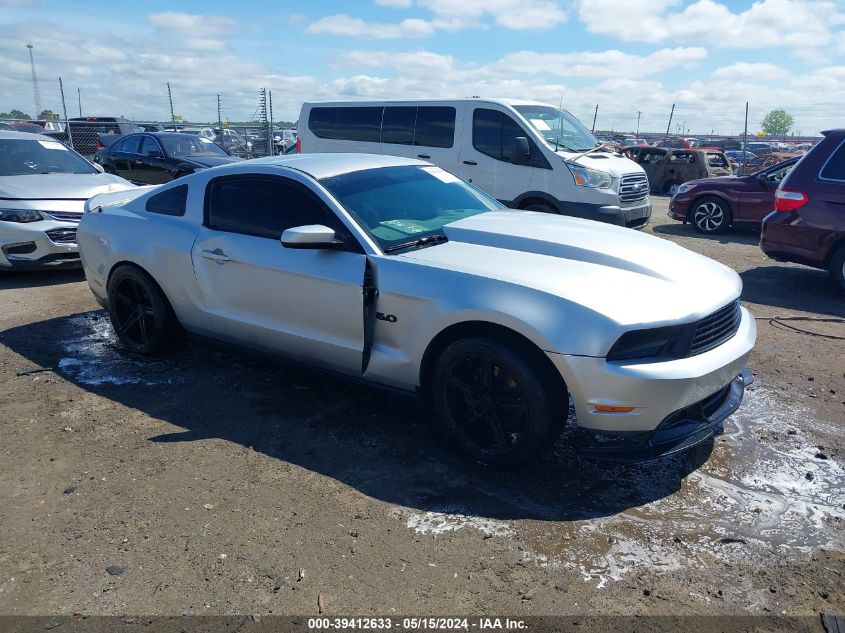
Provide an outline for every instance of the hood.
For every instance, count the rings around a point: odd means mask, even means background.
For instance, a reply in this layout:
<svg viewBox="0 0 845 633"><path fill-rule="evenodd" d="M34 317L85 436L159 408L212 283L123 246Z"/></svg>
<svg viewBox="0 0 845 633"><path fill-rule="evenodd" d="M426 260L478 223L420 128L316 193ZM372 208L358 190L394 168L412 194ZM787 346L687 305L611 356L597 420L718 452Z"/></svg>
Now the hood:
<svg viewBox="0 0 845 633"><path fill-rule="evenodd" d="M619 178L625 174L638 173L645 173L640 165L626 157L614 152L600 151L594 152L581 156L576 152L569 152L560 150L554 153L559 156L566 162L572 162L574 157L579 156L574 159L574 163L581 166L605 172L615 178Z"/></svg>
<svg viewBox="0 0 845 633"><path fill-rule="evenodd" d="M98 172L93 174L37 174L0 177L0 199L11 200L85 200L99 193L118 191L134 187L128 181L117 176Z"/></svg>
<svg viewBox="0 0 845 633"><path fill-rule="evenodd" d="M179 161L201 167L213 167L240 161L244 159L233 156L193 156L191 157L179 157Z"/></svg>
<svg viewBox="0 0 845 633"><path fill-rule="evenodd" d="M706 316L739 296L742 286L739 276L726 266L662 239L630 229L587 220L523 211L502 211L481 214L446 225L444 229L448 242L399 255L427 265L456 270L533 288L585 307L620 325L644 325L653 326Z"/></svg>

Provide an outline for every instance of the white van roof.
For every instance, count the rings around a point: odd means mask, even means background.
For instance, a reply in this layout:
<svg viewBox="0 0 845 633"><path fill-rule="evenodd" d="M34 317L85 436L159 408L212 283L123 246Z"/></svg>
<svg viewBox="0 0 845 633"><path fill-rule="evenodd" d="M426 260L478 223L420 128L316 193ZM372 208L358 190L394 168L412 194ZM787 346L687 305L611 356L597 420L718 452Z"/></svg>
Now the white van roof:
<svg viewBox="0 0 845 633"><path fill-rule="evenodd" d="M511 106L519 105L547 106L551 104L524 99L502 98L474 98L440 99L401 99L367 100L321 101L307 101L302 106L371 106L394 105L416 105L420 104L433 105L447 105L459 102L488 103Z"/></svg>

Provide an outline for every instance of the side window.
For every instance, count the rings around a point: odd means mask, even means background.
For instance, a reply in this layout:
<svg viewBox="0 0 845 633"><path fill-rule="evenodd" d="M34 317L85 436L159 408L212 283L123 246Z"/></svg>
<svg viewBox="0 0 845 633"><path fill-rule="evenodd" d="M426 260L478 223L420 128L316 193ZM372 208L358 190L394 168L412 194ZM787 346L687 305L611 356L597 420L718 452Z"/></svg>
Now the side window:
<svg viewBox="0 0 845 633"><path fill-rule="evenodd" d="M344 140L350 140L368 142L379 142L383 108L379 107L341 107L337 109L336 128L333 138Z"/></svg>
<svg viewBox="0 0 845 633"><path fill-rule="evenodd" d="M382 123L381 138L381 143L400 144L410 145L413 144L413 138L415 122L417 114L417 107L399 106L397 107L385 107Z"/></svg>
<svg viewBox="0 0 845 633"><path fill-rule="evenodd" d="M147 201L145 208L147 212L180 217L185 215L188 189L188 185L183 185L170 188L149 198Z"/></svg>
<svg viewBox="0 0 845 633"><path fill-rule="evenodd" d="M338 112L338 108L334 107L315 107L310 111L308 123L309 128L317 137L330 139L334 137Z"/></svg>
<svg viewBox="0 0 845 633"><path fill-rule="evenodd" d="M845 142L842 142L837 149L824 165L819 176L823 179L845 181Z"/></svg>
<svg viewBox="0 0 845 633"><path fill-rule="evenodd" d="M141 146L140 153L147 156L150 152L157 152L163 154L163 152L158 142L154 137L148 136L143 136L143 142Z"/></svg>
<svg viewBox="0 0 845 633"><path fill-rule="evenodd" d="M245 176L215 179L209 184L206 194L206 225L212 229L278 240L286 229L302 225L321 224L334 229L339 237L349 244L357 244L339 219L316 195L303 185L289 179L278 177Z"/></svg>
<svg viewBox="0 0 845 633"><path fill-rule="evenodd" d="M453 146L455 125L456 111L454 107L430 106L422 106L418 108L413 145L420 146L449 148Z"/></svg>
<svg viewBox="0 0 845 633"><path fill-rule="evenodd" d="M474 111L473 118L473 146L479 151L501 161L510 162L515 139L520 136L529 137L509 115L494 110L479 108Z"/></svg>
<svg viewBox="0 0 845 633"><path fill-rule="evenodd" d="M116 147L116 151L124 153L138 154L142 137L138 135L134 135L126 138L121 141L118 147Z"/></svg>

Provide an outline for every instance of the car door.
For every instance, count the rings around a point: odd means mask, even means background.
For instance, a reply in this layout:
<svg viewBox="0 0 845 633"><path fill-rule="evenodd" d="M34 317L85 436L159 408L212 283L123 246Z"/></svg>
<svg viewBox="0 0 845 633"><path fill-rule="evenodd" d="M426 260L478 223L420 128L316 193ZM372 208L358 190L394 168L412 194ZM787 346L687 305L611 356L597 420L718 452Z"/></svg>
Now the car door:
<svg viewBox="0 0 845 633"><path fill-rule="evenodd" d="M110 152L114 168L118 175L131 181L137 179L135 172L135 167L134 160L139 157L139 147L142 139L140 135L134 134L121 139L116 142Z"/></svg>
<svg viewBox="0 0 845 633"><path fill-rule="evenodd" d="M775 192L780 182L793 167L794 163L784 166L772 168L752 176L748 176L743 179L749 182L747 187L743 189L740 199L740 221L761 222L764 217L774 210L774 198Z"/></svg>
<svg viewBox="0 0 845 633"><path fill-rule="evenodd" d="M464 127L468 133L463 135L461 142L461 151L457 174L465 180L506 204L510 204L519 196L529 191L534 168L530 165L516 165L511 162L516 137L523 137L527 139L533 156L539 151L528 133L507 113L486 107L470 107L466 110Z"/></svg>
<svg viewBox="0 0 845 633"><path fill-rule="evenodd" d="M193 265L212 327L220 338L354 375L361 374L364 338L363 321L363 284L366 258L359 244L325 202L303 182L291 178L266 174L250 174L215 178L210 181L206 190L204 222L192 249ZM289 249L280 244L280 236L287 227L320 224L333 228L346 245L338 250Z"/></svg>
<svg viewBox="0 0 845 633"><path fill-rule="evenodd" d="M162 184L173 179L165 152L158 140L151 135L144 135L143 141L141 147L141 155L137 164L143 176L142 182L153 184Z"/></svg>

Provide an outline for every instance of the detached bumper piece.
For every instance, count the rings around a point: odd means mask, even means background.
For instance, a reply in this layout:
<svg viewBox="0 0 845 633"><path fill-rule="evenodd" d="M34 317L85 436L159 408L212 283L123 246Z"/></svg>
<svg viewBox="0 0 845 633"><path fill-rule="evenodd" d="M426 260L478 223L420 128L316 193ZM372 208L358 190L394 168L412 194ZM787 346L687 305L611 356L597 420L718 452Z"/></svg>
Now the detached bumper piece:
<svg viewBox="0 0 845 633"><path fill-rule="evenodd" d="M753 376L747 368L742 373L734 378L729 384L702 400L669 415L652 431L628 433L596 433L587 429L578 429L576 440L579 451L582 455L616 461L632 462L649 460L686 450L722 432L722 423L737 410L744 396L745 387L753 383Z"/></svg>
<svg viewBox="0 0 845 633"><path fill-rule="evenodd" d="M4 265L0 265L0 270L17 270L22 271L66 269L81 268L81 262L79 254L76 252L51 254L35 259L28 259L21 257L16 257L16 255L27 254L21 250L15 251L15 248L4 247L3 250L9 264Z"/></svg>

